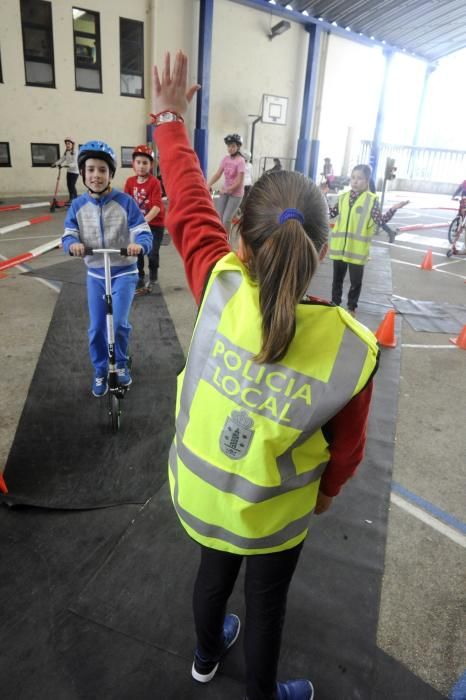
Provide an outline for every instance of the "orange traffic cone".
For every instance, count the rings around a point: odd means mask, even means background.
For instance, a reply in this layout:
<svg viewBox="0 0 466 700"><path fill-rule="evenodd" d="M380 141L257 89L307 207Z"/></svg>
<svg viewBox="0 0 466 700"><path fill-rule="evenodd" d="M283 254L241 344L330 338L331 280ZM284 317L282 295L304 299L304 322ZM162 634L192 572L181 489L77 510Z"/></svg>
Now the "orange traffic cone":
<svg viewBox="0 0 466 700"><path fill-rule="evenodd" d="M391 309L386 314L379 326L375 334L380 346L393 348L396 347L395 326L395 310Z"/></svg>
<svg viewBox="0 0 466 700"><path fill-rule="evenodd" d="M6 494L8 493L8 489L4 480L3 476L4 475L0 473L0 492L4 493L2 494Z"/></svg>
<svg viewBox="0 0 466 700"><path fill-rule="evenodd" d="M420 266L421 269L426 270L432 270L432 249L428 249Z"/></svg>
<svg viewBox="0 0 466 700"><path fill-rule="evenodd" d="M465 325L459 335L455 338L449 338L450 342L456 345L460 348L466 350L466 325Z"/></svg>

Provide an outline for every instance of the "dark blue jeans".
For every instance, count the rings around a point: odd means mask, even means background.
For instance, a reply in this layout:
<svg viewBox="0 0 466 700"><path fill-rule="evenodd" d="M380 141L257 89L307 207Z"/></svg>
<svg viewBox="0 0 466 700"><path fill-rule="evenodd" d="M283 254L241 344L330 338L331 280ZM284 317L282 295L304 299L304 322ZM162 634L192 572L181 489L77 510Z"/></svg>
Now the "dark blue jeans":
<svg viewBox="0 0 466 700"><path fill-rule="evenodd" d="M90 321L88 330L89 346L91 361L95 369L101 376L106 375L108 368L108 349L106 319L105 286L105 280L87 274L87 282L88 304ZM127 274L112 278L113 316L115 339L115 348L116 362L121 363L127 360L128 345L131 328L128 318L137 282L137 274L135 273Z"/></svg>
<svg viewBox="0 0 466 700"><path fill-rule="evenodd" d="M270 554L243 556L220 551L201 546L201 560L194 588L193 607L198 651L204 659L217 659L223 648L223 626L227 602L236 581L243 559L246 560L245 588L246 616L244 628L244 650L246 666L246 684L248 700L274 700L276 696L277 671L288 590L302 547L302 543L292 549Z"/></svg>

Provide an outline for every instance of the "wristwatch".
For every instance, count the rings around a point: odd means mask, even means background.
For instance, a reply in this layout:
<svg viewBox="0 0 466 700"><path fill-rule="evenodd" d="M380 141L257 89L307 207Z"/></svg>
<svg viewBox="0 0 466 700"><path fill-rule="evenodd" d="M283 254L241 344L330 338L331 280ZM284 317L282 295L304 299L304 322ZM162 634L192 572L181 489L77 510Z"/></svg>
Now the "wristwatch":
<svg viewBox="0 0 466 700"><path fill-rule="evenodd" d="M171 111L165 111L154 115L151 114L152 121L155 127L165 123L174 122L184 122L183 117L179 114L175 112Z"/></svg>

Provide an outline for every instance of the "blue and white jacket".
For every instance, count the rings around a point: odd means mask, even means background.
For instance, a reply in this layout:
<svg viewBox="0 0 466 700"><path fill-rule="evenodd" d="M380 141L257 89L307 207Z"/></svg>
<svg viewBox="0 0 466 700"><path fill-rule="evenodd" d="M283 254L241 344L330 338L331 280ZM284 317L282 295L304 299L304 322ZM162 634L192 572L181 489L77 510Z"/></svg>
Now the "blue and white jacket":
<svg viewBox="0 0 466 700"><path fill-rule="evenodd" d="M62 241L64 250L67 254L72 243L81 243L90 248L125 248L130 243L136 243L142 246L144 254L148 254L152 247L153 237L149 227L134 200L128 195L117 190L112 190L100 198L96 199L85 193L72 201L65 220L65 229ZM137 272L136 256L124 257L111 254L111 272L113 277ZM90 275L104 278L104 263L103 254L84 257Z"/></svg>

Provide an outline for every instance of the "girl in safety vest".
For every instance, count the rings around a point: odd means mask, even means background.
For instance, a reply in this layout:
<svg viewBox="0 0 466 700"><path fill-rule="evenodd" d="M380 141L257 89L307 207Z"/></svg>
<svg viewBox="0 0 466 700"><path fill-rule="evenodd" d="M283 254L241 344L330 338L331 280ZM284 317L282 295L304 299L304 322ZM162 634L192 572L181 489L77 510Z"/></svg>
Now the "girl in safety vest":
<svg viewBox="0 0 466 700"><path fill-rule="evenodd" d="M332 301L339 306L342 300L343 282L349 268L350 284L347 303L349 312L354 315L357 307L362 285L364 266L368 260L372 238L378 226L386 224L393 216L396 210L408 204L407 200L393 205L385 214L381 213L376 195L368 190L371 177L371 168L367 165L358 165L353 168L351 175L350 190L340 195L336 206L329 208L330 218L337 217L332 231L330 235L329 250L329 256L333 261Z"/></svg>
<svg viewBox="0 0 466 700"><path fill-rule="evenodd" d="M282 171L265 174L252 186L242 214L238 252L232 252L183 124L183 115L199 86L187 87L187 57L178 51L172 72L168 53L161 75L154 70L154 91L157 114L152 115L162 174L170 203L167 225L185 265L188 280L199 309L186 366L179 378L176 411L176 434L169 454L169 480L173 504L184 529L200 546L200 564L194 588L193 606L197 643L192 670L192 677L203 684L213 679L222 658L239 636L240 620L225 609L244 558L246 565L245 591L247 612L244 636L247 700L312 700L314 693L310 680L277 681L277 669L288 590L313 514L324 513L363 457L367 419L378 355L375 337L346 311L320 299L306 297L306 290L327 248L328 219L325 201L317 187L300 173Z"/></svg>

